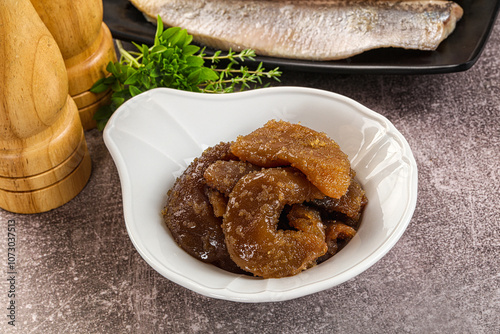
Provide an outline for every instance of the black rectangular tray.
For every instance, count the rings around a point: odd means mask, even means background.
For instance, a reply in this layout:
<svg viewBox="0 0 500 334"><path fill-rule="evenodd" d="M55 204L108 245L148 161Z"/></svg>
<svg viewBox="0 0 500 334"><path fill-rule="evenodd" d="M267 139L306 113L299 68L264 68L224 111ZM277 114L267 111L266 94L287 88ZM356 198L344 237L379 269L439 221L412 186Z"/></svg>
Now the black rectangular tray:
<svg viewBox="0 0 500 334"><path fill-rule="evenodd" d="M495 22L500 5L500 0L457 0L464 10L464 16L458 23L454 32L445 40L441 44L436 51L428 51L408 50L393 48L371 50L359 55L342 60L332 61L312 61L259 56L255 58L257 62L263 62L266 68L280 67L280 69L307 71L311 72L381 74L419 74L448 73L468 70L476 63L487 41ZM104 21L110 29L114 38L126 41L134 41L140 44L153 44L156 27L145 19L142 13L138 10L127 0L103 0L104 14ZM206 53L210 54L211 50L207 48Z"/></svg>

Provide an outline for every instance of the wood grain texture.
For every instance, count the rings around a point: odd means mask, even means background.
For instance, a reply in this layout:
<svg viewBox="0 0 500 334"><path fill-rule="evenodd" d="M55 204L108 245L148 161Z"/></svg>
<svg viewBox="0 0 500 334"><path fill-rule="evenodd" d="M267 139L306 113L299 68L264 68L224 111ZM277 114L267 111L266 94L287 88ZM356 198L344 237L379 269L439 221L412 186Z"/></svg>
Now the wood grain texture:
<svg viewBox="0 0 500 334"><path fill-rule="evenodd" d="M85 91L82 93L72 96L73 99L79 109L84 108L90 105L103 98L107 95L110 94L111 90L109 90L99 93L93 93L89 91Z"/></svg>
<svg viewBox="0 0 500 334"><path fill-rule="evenodd" d="M100 23L101 28L93 46L89 50L93 53L85 52L80 55L80 59L77 57L72 58L71 61L66 60L66 64L68 72L69 92L71 96L77 95L89 90L97 80L108 75L106 67L110 61L116 61L116 55L112 38L112 36L107 26L103 23Z"/></svg>
<svg viewBox="0 0 500 334"><path fill-rule="evenodd" d="M86 156L86 147L82 148L83 132L76 105L68 94L67 71L60 51L56 42L28 0L8 0L0 2L0 57L3 61L0 65L0 108L0 176L4 187L0 187L0 207L16 212L31 213L50 210L70 200L81 190L89 177L90 161ZM74 155L77 150L81 151L77 156L80 161L75 161Z"/></svg>
<svg viewBox="0 0 500 334"><path fill-rule="evenodd" d="M100 32L103 14L102 4L102 0L74 0L70 1L66 0L30 0L45 25L51 33L60 48L62 55L66 62L75 63L80 62L80 55L84 54L89 55L93 53L98 47L96 40Z"/></svg>
<svg viewBox="0 0 500 334"><path fill-rule="evenodd" d="M84 130L89 130L95 128L97 124L93 117L96 111L102 106L109 104L111 98L112 92L111 90L107 90L105 95L100 98L90 105L79 108L79 113L81 122Z"/></svg>
<svg viewBox="0 0 500 334"><path fill-rule="evenodd" d="M67 69L69 94L77 99L77 105L80 110L85 129L94 128L96 123L91 119L96 110L89 106L108 101L102 101L102 96L88 91L97 80L107 75L106 67L110 61L117 61L112 36L106 24L102 22L103 12L102 0L31 0L40 17L53 36L61 51ZM82 95L85 95L85 99L81 99Z"/></svg>
<svg viewBox="0 0 500 334"><path fill-rule="evenodd" d="M52 185L60 180L65 178L74 171L83 160L85 155L88 154L87 147L83 131L81 133L79 144L72 154L64 161L51 169L47 170L47 171L30 176L22 177L0 177L0 189L4 191L16 192L20 192L38 190Z"/></svg>
<svg viewBox="0 0 500 334"><path fill-rule="evenodd" d="M76 196L86 185L91 173L91 158L84 140L82 144L84 153L79 162L69 174L63 178L59 178L54 172L47 173L36 179L48 183L46 180L51 181L56 180L56 182L42 188L25 191L11 191L0 189L0 207L12 212L26 214L31 214L43 212L51 210L65 204ZM32 185L32 182L26 181L23 183L27 185ZM74 161L70 161L70 166L74 166Z"/></svg>

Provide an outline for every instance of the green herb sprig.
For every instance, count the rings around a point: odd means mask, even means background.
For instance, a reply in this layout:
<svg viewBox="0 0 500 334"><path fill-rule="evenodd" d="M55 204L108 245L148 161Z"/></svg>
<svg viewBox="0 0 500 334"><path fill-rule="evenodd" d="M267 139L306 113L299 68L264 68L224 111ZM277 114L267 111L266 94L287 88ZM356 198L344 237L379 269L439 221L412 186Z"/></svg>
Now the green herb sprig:
<svg viewBox="0 0 500 334"><path fill-rule="evenodd" d="M99 130L103 129L114 111L128 99L148 90L159 87L166 87L194 92L213 93L225 93L265 86L262 79L273 79L278 81L281 74L278 68L268 71L264 69L261 62L256 68L251 70L247 67L239 64L247 60L255 60L255 51L248 49L237 53L231 50L224 54L220 51L216 51L213 55L207 56L204 49L192 44L193 37L184 29L173 27L164 30L162 19L158 17L156 33L153 46L142 45L132 43L138 51L126 51L118 40L117 45L121 57L118 62L110 62L106 68L110 75L97 81L90 90L95 93L100 93L112 88L111 103L100 108L94 115ZM210 62L209 66L205 66L205 62ZM217 67L223 63L223 68Z"/></svg>

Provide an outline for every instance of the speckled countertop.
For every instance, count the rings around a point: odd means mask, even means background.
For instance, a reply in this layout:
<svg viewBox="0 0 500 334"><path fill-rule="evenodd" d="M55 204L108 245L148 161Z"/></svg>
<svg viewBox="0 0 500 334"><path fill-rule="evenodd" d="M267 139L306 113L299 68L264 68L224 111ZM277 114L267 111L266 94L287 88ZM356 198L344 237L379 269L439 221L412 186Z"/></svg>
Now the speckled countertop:
<svg viewBox="0 0 500 334"><path fill-rule="evenodd" d="M0 251L3 264L7 262L7 223L15 219L17 230L16 328L8 325L7 295L9 284L5 270L0 275L0 333L326 333L500 333L500 24L498 22L478 63L466 72L438 75L341 75L286 72L280 84L313 87L343 94L386 116L406 138L413 150L419 169L419 197L414 216L407 230L393 249L375 265L355 278L329 290L286 302L259 304L242 304L212 299L196 294L165 279L148 266L134 248L126 232L122 210L121 190L116 168L97 129L85 133L93 163L93 172L89 183L74 200L50 212L32 215L18 215L0 210Z"/></svg>

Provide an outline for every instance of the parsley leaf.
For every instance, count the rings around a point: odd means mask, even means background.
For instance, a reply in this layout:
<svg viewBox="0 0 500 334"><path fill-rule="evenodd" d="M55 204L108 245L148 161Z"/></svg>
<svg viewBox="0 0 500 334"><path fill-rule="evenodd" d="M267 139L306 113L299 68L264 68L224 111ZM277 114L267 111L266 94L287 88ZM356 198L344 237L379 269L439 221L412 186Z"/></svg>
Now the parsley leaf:
<svg viewBox="0 0 500 334"><path fill-rule="evenodd" d="M213 93L225 93L265 86L262 79L272 79L279 81L280 72L278 68L268 71L263 68L261 63L253 70L239 64L247 60L254 60L255 52L249 49L237 53L230 50L224 56L221 51L217 51L211 56L207 56L199 46L191 44L193 37L184 29L177 27L164 28L162 19L158 16L157 27L153 46L141 45L132 43L138 51L128 51L124 49L120 41L116 41L120 54L120 59L117 63L110 62L106 69L110 75L97 81L89 91L96 93L100 93L109 89L113 91L110 104L100 108L94 115L99 130L103 130L107 122L116 109L128 99L148 90L159 87L166 87L194 92ZM225 65L219 69L222 59ZM209 66L204 64L209 61Z"/></svg>

